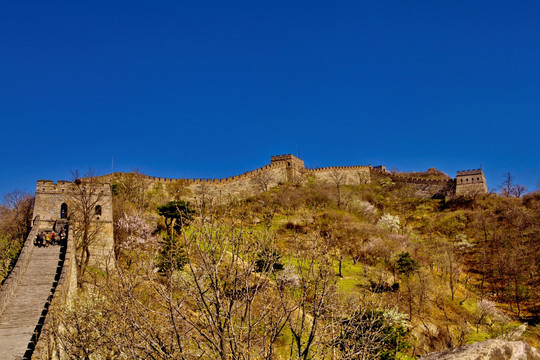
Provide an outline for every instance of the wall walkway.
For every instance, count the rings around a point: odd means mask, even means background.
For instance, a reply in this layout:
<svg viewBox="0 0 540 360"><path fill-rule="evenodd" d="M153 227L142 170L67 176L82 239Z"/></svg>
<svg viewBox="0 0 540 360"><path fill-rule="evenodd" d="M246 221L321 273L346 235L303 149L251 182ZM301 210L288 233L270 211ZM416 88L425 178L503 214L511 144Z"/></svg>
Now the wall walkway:
<svg viewBox="0 0 540 360"><path fill-rule="evenodd" d="M62 246L36 247L32 246L35 233L34 228L26 240L25 245L15 268L0 290L0 297L4 299L4 309L0 314L0 359L8 360L30 358L33 348L33 343L36 339L35 332L39 332L40 326L43 322L61 270L58 265L62 263L60 259ZM5 284L12 284L7 288L3 289Z"/></svg>

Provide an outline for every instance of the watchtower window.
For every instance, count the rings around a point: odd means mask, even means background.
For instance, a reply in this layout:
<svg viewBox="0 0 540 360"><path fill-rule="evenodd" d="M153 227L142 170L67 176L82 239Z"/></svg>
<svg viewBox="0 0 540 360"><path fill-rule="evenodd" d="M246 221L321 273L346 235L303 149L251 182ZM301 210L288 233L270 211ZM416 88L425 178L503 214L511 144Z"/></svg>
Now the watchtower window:
<svg viewBox="0 0 540 360"><path fill-rule="evenodd" d="M67 216L68 207L66 203L62 203L61 205L60 214L60 218L64 219L68 217Z"/></svg>
<svg viewBox="0 0 540 360"><path fill-rule="evenodd" d="M461 183L463 183L463 179L461 179Z"/></svg>
<svg viewBox="0 0 540 360"><path fill-rule="evenodd" d="M95 215L100 216L102 215L102 209L101 205L97 205L95 208Z"/></svg>

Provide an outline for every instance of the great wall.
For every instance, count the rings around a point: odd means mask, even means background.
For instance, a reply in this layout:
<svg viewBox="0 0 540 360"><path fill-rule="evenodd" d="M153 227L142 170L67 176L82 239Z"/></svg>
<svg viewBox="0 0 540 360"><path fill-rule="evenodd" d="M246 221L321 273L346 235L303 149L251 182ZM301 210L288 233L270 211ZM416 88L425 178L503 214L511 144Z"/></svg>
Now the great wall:
<svg viewBox="0 0 540 360"><path fill-rule="evenodd" d="M123 173L114 173L91 179L90 183L80 184L76 182L37 180L32 230L28 236L15 267L0 289L0 359L29 359L36 353L42 358L50 358L54 355L38 341L41 333L50 325L47 321L47 312L52 303L67 303L76 288L77 269L75 259L75 245L76 229L69 228L70 213L81 209L80 199L86 199L85 211L90 211L94 228L98 232L97 241L92 244L92 265L106 270L113 266L113 233L112 184L122 177ZM384 176L394 182L409 184L417 196L446 198L450 196L487 193L486 181L482 169L458 171L456 178L440 178L434 179L410 176L387 171L384 166L341 166L310 169L305 167L303 160L291 154L272 156L270 164L243 174L222 179L174 179L141 175L147 182L147 186L174 184L180 182L190 190L188 198L192 199L202 196L212 196L218 201L224 201L230 198L239 198L256 194L286 182L299 182L310 178L318 182L326 182L336 185L356 185L369 183ZM33 245L37 232L57 230L64 228L69 230L67 240L62 247L38 248Z"/></svg>

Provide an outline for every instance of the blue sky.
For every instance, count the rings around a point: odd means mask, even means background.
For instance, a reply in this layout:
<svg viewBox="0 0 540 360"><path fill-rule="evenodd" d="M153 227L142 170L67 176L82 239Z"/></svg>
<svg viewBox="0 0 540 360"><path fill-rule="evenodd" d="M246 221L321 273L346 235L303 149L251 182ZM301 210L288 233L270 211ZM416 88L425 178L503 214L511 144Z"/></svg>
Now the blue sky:
<svg viewBox="0 0 540 360"><path fill-rule="evenodd" d="M36 179L70 179L72 170L86 171L91 166L102 174L110 172L114 161L114 171L134 170L162 177L229 177L267 164L272 154L298 153L309 167L380 164L403 171L424 170L434 166L454 177L457 170L483 167L490 188L499 187L503 174L510 171L518 182L535 191L540 174L540 1L532 1L228 1L5 1L0 2L0 117L2 125L0 195L17 188L34 192Z"/></svg>

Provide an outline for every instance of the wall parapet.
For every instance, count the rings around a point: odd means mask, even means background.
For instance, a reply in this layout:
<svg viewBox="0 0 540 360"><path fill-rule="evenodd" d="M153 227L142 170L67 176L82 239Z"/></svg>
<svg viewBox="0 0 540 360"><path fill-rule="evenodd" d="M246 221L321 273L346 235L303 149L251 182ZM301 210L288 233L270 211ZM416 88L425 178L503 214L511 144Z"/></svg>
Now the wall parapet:
<svg viewBox="0 0 540 360"><path fill-rule="evenodd" d="M483 175L483 173L482 169L470 169L472 170L467 170L457 171L457 175L459 176L472 175Z"/></svg>
<svg viewBox="0 0 540 360"><path fill-rule="evenodd" d="M392 180L400 182L419 184L440 185L445 185L454 181L453 179L431 179L412 177L398 174L379 169L372 169L371 171L376 174L390 177Z"/></svg>
<svg viewBox="0 0 540 360"><path fill-rule="evenodd" d="M27 268L34 249L34 240L38 232L40 224L40 217L37 215L33 222L32 228L25 241L15 265L9 275L0 288L0 315L4 311Z"/></svg>
<svg viewBox="0 0 540 360"><path fill-rule="evenodd" d="M178 181L185 181L189 184L205 184L218 185L227 184L238 181L249 179L254 177L261 173L278 168L285 168L286 164L278 162L269 164L251 171L248 171L242 174L224 178L171 178L157 177L144 174L138 174L142 177L151 181L156 181L164 183L172 183ZM113 178L117 175L121 175L126 173L120 172L116 172L98 177L100 179L106 179Z"/></svg>
<svg viewBox="0 0 540 360"><path fill-rule="evenodd" d="M367 170L372 169L372 165L356 165L352 166L335 166L329 167L315 168L311 169L307 168L304 170L309 173L314 173L331 171L348 170Z"/></svg>

